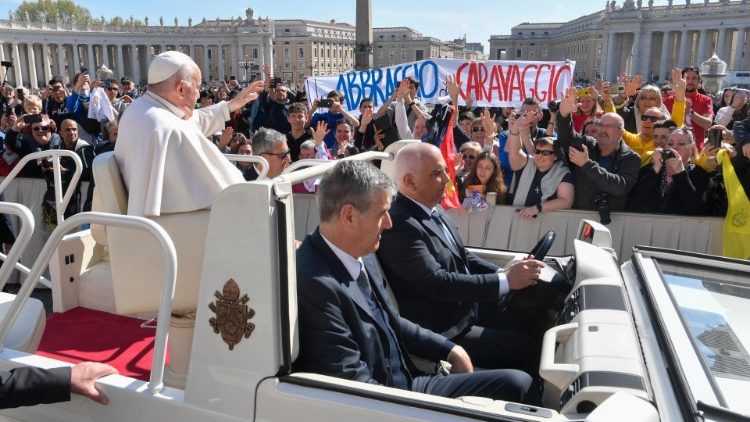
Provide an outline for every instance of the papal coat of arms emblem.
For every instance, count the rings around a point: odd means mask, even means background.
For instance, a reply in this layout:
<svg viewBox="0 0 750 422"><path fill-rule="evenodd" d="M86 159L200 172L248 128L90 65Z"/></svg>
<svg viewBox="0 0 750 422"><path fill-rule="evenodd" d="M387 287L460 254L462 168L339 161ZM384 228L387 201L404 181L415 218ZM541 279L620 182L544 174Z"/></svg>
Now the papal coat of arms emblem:
<svg viewBox="0 0 750 422"><path fill-rule="evenodd" d="M223 341L228 344L230 350L244 338L249 338L256 326L249 320L255 316L255 311L247 305L249 298L247 294L240 295L239 287L233 279L229 279L225 284L223 288L223 294L217 290L214 294L217 300L209 305L210 310L214 312L216 316L209 319L209 324L212 326L215 333L220 333Z"/></svg>

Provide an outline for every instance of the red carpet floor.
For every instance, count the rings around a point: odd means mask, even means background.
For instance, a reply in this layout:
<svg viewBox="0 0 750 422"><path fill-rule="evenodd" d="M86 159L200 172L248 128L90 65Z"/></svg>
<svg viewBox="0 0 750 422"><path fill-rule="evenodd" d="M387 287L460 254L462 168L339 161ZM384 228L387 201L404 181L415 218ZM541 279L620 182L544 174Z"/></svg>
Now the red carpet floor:
<svg viewBox="0 0 750 422"><path fill-rule="evenodd" d="M44 334L37 352L40 355L72 363L91 361L107 363L117 368L122 376L123 375L147 381L150 373L152 355L154 344L155 328L141 328L142 320L78 307L64 313L53 313L47 320Z"/></svg>

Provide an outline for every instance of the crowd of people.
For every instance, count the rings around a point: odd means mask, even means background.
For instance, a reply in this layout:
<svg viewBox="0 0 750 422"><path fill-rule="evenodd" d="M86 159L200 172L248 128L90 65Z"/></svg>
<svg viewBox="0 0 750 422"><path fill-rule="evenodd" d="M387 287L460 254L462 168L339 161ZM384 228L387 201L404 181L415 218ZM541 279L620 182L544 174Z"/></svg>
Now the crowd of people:
<svg viewBox="0 0 750 422"><path fill-rule="evenodd" d="M237 80L203 83L199 67L186 55L171 50L155 57L148 70L148 90L142 93L129 78L93 80L85 73L76 74L69 91L59 78L53 78L44 92L33 94L4 85L2 102L3 171L8 171L23 157L35 151L66 149L78 153L84 166L82 180L89 180L93 156L113 149L128 190L128 215L149 216L209 208L221 189L244 180L279 176L291 162L305 159L334 160L369 150L382 150L400 138L422 139L396 155L394 182L374 166L360 161L343 161L320 179L301 182L294 191L317 193L321 225L301 243L297 255L301 348L297 369L450 397L476 395L539 404L537 358L549 310L558 310L569 286L537 282L544 264L531 256L503 270L466 250L456 228L439 205L450 182L456 186L468 210L482 210L476 203L513 205L523 219L566 208L597 210L603 223L609 223L610 211L726 216L725 255L750 258L750 200L750 120L747 90L727 88L716 105L702 89L696 68L674 69L669 86L643 85L638 77L569 89L545 108L534 98L525 98L519 107L491 108L456 106L461 90L451 76L444 81L449 95L444 104L428 107L418 99L419 80L407 76L380 108L370 98L360 101L358 117L343 109L344 95L336 90L309 102L302 92L294 92L265 68L266 79L242 86ZM411 360L410 353L454 365L448 377L422 374ZM54 183L47 160L29 162L20 174ZM446 155L438 147L450 134L455 148ZM70 183L72 162L63 160L63 184ZM229 154L260 156L265 161L246 163ZM72 201L65 216L91 207ZM472 374L474 362L495 370ZM387 278L400 308L383 289ZM55 209L46 210L45 222L54 224Z"/></svg>
<svg viewBox="0 0 750 422"><path fill-rule="evenodd" d="M540 213L569 208L597 210L603 223L609 223L611 211L723 216L743 208L747 190L726 190L728 184L750 189L746 168L750 150L747 89L728 87L714 99L702 90L700 74L694 67L673 70L671 81L661 87L644 83L637 77L610 82L597 80L593 85L570 90L546 107L534 98L525 98L520 107L473 107L471 97L452 113L449 104L458 104L459 88L450 76L445 82L450 101L430 107L418 99L419 80L407 76L382 106L376 107L371 97L360 101L358 117L344 110L344 95L336 90L309 102L304 92L271 76L271 68L264 67L266 79L247 84L258 97L232 108L225 124L211 129L210 137L221 153L261 156L268 164L267 178L279 175L290 163L302 159L337 159L369 150L382 150L397 139L418 139L440 146L450 122L454 139L456 184L464 208L471 212L485 209L492 203L514 205L522 218L536 218ZM84 166L81 182L91 180L90 166L94 155L115 149L120 119L131 103L143 93L130 78L94 80L85 72L76 74L68 87L55 76L44 90L32 92L5 84L0 101L0 134L4 139L3 159L0 163L0 175L7 175L20 158L32 152L50 149L69 149L79 154ZM193 108L209 114L216 104L233 103L244 87L233 77L228 81L199 81L199 98ZM46 178L49 188L44 201L44 222L55 225L54 195L49 161L27 163L20 176ZM245 181L257 179L261 164L237 161ZM90 208L90 200L82 204L78 192L65 211L65 216ZM63 189L68 185L72 161L63 159ZM315 180L294 187L296 192L316 192ZM727 181L725 161L733 166L735 180ZM749 229L733 226L724 235L735 235ZM728 255L748 257L747 248ZM3 243L13 243L5 235Z"/></svg>

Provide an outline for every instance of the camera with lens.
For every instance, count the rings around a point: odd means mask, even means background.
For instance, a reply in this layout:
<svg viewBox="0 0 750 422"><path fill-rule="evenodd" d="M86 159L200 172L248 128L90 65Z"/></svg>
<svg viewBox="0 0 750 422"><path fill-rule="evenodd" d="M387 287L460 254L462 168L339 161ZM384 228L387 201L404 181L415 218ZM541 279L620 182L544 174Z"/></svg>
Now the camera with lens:
<svg viewBox="0 0 750 422"><path fill-rule="evenodd" d="M554 99L548 103L548 110L551 112L555 113L559 111L560 101L559 99Z"/></svg>
<svg viewBox="0 0 750 422"><path fill-rule="evenodd" d="M676 157L675 156L674 152L671 150L664 150L661 152L662 164L664 164L665 163L667 159L672 158Z"/></svg>
<svg viewBox="0 0 750 422"><path fill-rule="evenodd" d="M5 115L9 117L13 114L13 108L10 104L6 102L7 103L2 103L0 106L0 112Z"/></svg>
<svg viewBox="0 0 750 422"><path fill-rule="evenodd" d="M333 106L333 99L320 99L319 102L319 107L324 108L329 108Z"/></svg>
<svg viewBox="0 0 750 422"><path fill-rule="evenodd" d="M594 205L597 209L600 218L600 222L604 225L608 225L611 221L610 212L610 207L607 193L602 192L594 196Z"/></svg>

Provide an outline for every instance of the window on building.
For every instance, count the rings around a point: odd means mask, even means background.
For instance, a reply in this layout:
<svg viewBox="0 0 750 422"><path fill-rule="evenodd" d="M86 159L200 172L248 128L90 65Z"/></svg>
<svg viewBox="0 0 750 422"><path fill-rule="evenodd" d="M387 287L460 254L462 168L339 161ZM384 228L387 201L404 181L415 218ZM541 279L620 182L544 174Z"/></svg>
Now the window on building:
<svg viewBox="0 0 750 422"><path fill-rule="evenodd" d="M258 49L256 48L254 48L252 52L252 57L256 59L258 58Z"/></svg>
<svg viewBox="0 0 750 422"><path fill-rule="evenodd" d="M547 48L543 48L541 51L541 56L544 58L546 58L548 54L548 50Z"/></svg>
<svg viewBox="0 0 750 422"><path fill-rule="evenodd" d="M312 50L313 58L317 58L318 56L318 51L316 46L313 46Z"/></svg>
<svg viewBox="0 0 750 422"><path fill-rule="evenodd" d="M519 36L523 35L523 33L524 32L520 31L518 33Z"/></svg>
<svg viewBox="0 0 750 422"><path fill-rule="evenodd" d="M528 45L532 46L535 46L535 43L531 43Z"/></svg>
<svg viewBox="0 0 750 422"><path fill-rule="evenodd" d="M420 49L415 51L415 55L417 56L414 58L418 61L420 60L424 60L424 50L423 50Z"/></svg>
<svg viewBox="0 0 750 422"><path fill-rule="evenodd" d="M290 32L290 29L286 28L285 27L284 32Z"/></svg>
<svg viewBox="0 0 750 422"><path fill-rule="evenodd" d="M389 60L394 60L395 54L396 53L392 50L389 50Z"/></svg>
<svg viewBox="0 0 750 422"><path fill-rule="evenodd" d="M298 58L304 58L304 49L303 47L299 47L298 50Z"/></svg>
<svg viewBox="0 0 750 422"><path fill-rule="evenodd" d="M535 31L531 31L530 34L531 35L535 35Z"/></svg>
<svg viewBox="0 0 750 422"><path fill-rule="evenodd" d="M603 43L599 42L598 44L597 42L597 51L596 49L597 54L601 54L602 53Z"/></svg>
<svg viewBox="0 0 750 422"><path fill-rule="evenodd" d="M522 49L517 49L516 52L516 58L521 58L522 56Z"/></svg>
<svg viewBox="0 0 750 422"><path fill-rule="evenodd" d="M291 55L290 48L286 47L284 49L284 59L290 59Z"/></svg>
<svg viewBox="0 0 750 422"><path fill-rule="evenodd" d="M291 68L291 64L289 62L285 62L287 63L284 63L284 67L285 69L289 69Z"/></svg>
<svg viewBox="0 0 750 422"><path fill-rule="evenodd" d="M378 58L381 62L383 60L384 56L383 52L381 49L378 53Z"/></svg>
<svg viewBox="0 0 750 422"><path fill-rule="evenodd" d="M528 50L528 57L529 59L533 59L535 56L535 48L534 50L533 48Z"/></svg>
<svg viewBox="0 0 750 422"><path fill-rule="evenodd" d="M406 58L406 50L403 50L402 48L401 53L401 58L404 59Z"/></svg>

